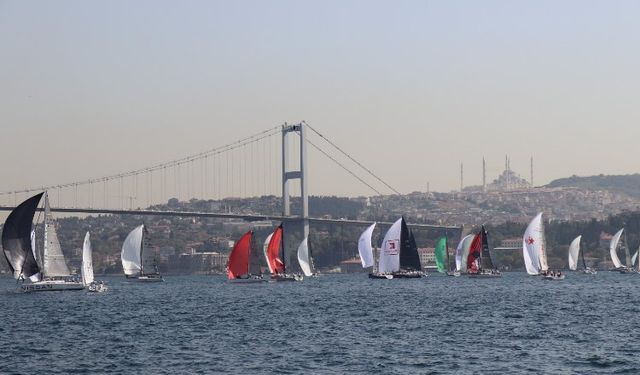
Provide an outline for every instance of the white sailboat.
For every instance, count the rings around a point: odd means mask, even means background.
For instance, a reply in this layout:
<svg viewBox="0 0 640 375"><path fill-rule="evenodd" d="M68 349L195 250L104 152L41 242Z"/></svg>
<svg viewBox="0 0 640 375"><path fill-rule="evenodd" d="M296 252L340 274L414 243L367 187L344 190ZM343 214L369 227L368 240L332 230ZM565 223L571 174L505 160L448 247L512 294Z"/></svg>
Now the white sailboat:
<svg viewBox="0 0 640 375"><path fill-rule="evenodd" d="M529 275L542 275L545 279L552 280L561 280L566 276L560 272L549 271L546 253L546 243L544 231L544 224L542 220L542 213L539 213L528 225L523 236L523 256L526 270Z"/></svg>
<svg viewBox="0 0 640 375"><path fill-rule="evenodd" d="M123 243L121 257L123 268L126 278L130 280L135 280L143 282L160 282L164 281L158 270L155 258L147 243L148 232L144 225L140 225L130 232Z"/></svg>
<svg viewBox="0 0 640 375"><path fill-rule="evenodd" d="M409 229L403 217L394 222L386 233L381 246L378 264L378 273L374 274L369 274L369 277L375 279L388 278L419 278L427 276L422 271L422 267L413 234Z"/></svg>
<svg viewBox="0 0 640 375"><path fill-rule="evenodd" d="M578 258L582 258L583 269L580 271L586 274L596 274L597 270L587 267L584 257L584 251L581 252L580 250L581 234L572 241L569 247L568 256L569 269L574 271L577 270L578 264Z"/></svg>
<svg viewBox="0 0 640 375"><path fill-rule="evenodd" d="M456 267L456 271L454 272L454 276L460 276L461 272L466 272L467 268L467 264L468 256L471 244L475 236L474 234L470 234L461 239L456 249L455 257Z"/></svg>
<svg viewBox="0 0 640 375"><path fill-rule="evenodd" d="M623 265L619 258L617 254L617 250L621 245L621 239L624 232L624 227L615 233L610 242L610 256L615 268L609 270L612 271L616 271L621 273L626 274L632 273L632 270L629 264L627 266ZM626 248L627 244L624 244L627 253L628 249Z"/></svg>
<svg viewBox="0 0 640 375"><path fill-rule="evenodd" d="M305 277L310 277L314 275L311 268L311 263L309 253L308 243L308 239L309 238L305 237L298 247L297 252L297 256L300 267Z"/></svg>
<svg viewBox="0 0 640 375"><path fill-rule="evenodd" d="M10 213L4 224L2 238L3 251L15 278L22 282L19 289L22 292L47 291L78 290L84 289L84 285L77 280L77 276L71 275L65 261L58 238L54 220L51 213L47 191L30 198L23 202ZM39 203L44 195L44 217L42 251L41 256L36 247L39 243L32 221Z"/></svg>
<svg viewBox="0 0 640 375"><path fill-rule="evenodd" d="M90 239L90 234L91 233L87 232L84 239L83 245L82 266L81 273L83 285L86 287L89 292L103 292L107 290L107 286L102 282L96 282L94 279L94 275L92 261L92 249Z"/></svg>

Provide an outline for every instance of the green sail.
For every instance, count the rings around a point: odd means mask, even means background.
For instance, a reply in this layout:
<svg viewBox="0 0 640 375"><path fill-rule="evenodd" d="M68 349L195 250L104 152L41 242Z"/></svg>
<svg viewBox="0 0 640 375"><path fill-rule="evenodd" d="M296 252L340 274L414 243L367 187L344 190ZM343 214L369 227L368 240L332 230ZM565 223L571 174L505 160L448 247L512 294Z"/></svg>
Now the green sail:
<svg viewBox="0 0 640 375"><path fill-rule="evenodd" d="M446 237L442 237L438 242L435 248L435 259L437 268L439 272L443 273L447 271L446 260Z"/></svg>

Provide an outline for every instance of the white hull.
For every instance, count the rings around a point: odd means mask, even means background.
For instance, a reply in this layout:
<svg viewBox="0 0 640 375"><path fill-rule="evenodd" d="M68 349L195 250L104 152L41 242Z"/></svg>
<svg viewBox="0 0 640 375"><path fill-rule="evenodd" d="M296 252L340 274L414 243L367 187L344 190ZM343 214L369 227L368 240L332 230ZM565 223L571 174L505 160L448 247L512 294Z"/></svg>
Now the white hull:
<svg viewBox="0 0 640 375"><path fill-rule="evenodd" d="M130 276L125 276L128 281L149 282L164 282L164 280L162 276L158 274L153 274L155 275L150 275Z"/></svg>
<svg viewBox="0 0 640 375"><path fill-rule="evenodd" d="M448 276L458 277L461 276L461 272L459 271L450 271L445 274Z"/></svg>
<svg viewBox="0 0 640 375"><path fill-rule="evenodd" d="M565 276L564 273L563 275L557 276L546 275L544 276L543 277L544 280L552 280L550 281L564 280Z"/></svg>
<svg viewBox="0 0 640 375"><path fill-rule="evenodd" d="M79 282L73 282L53 280L54 281L43 281L31 283L24 283L19 286L19 291L25 293L31 292L48 291L56 291L79 290L84 290L85 286Z"/></svg>
<svg viewBox="0 0 640 375"><path fill-rule="evenodd" d="M468 278L501 278L503 274L499 271L495 270L485 270L487 271L483 271L476 273L467 273Z"/></svg>

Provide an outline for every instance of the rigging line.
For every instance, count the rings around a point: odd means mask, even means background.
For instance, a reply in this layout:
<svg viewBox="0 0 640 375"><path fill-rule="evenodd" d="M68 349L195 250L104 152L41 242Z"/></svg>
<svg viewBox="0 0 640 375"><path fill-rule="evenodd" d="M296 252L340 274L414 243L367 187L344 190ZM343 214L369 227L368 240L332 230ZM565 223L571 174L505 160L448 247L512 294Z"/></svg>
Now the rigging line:
<svg viewBox="0 0 640 375"><path fill-rule="evenodd" d="M372 176L391 190L400 196L401 193L386 182L376 175L369 169L356 160L351 156L330 140L324 136L311 126L304 121L301 121L315 133L324 140L335 148L361 168L367 172Z"/></svg>
<svg viewBox="0 0 640 375"><path fill-rule="evenodd" d="M307 138L307 142L339 166L350 174L357 179L362 183L367 186L374 191L379 195L382 195L379 191L366 182L361 178L338 161L308 139Z"/></svg>
<svg viewBox="0 0 640 375"><path fill-rule="evenodd" d="M168 167L188 163L194 160L200 159L208 155L230 151L249 143L256 142L280 131L281 127L277 126L234 142L203 152L167 162L158 164L148 167L108 176L80 181L61 184L21 190L9 191L0 192L0 195L5 195L17 193L26 193L43 190L50 190L61 187L64 188L73 186L76 184L81 185L85 185L92 181L97 182L116 179L133 175L137 173L144 173L158 170L164 167Z"/></svg>

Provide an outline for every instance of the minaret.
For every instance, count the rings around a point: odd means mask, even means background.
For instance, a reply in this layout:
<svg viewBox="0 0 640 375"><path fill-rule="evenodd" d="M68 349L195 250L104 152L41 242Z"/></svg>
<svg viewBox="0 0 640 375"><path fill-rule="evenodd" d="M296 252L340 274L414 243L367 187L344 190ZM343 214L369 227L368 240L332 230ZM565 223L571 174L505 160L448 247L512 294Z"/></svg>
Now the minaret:
<svg viewBox="0 0 640 375"><path fill-rule="evenodd" d="M482 163L482 180L483 192L486 192L486 164L485 159L483 156Z"/></svg>
<svg viewBox="0 0 640 375"><path fill-rule="evenodd" d="M534 180L533 178L534 174L533 170L534 172L533 156L531 156L530 163L530 182L532 189L534 185Z"/></svg>
<svg viewBox="0 0 640 375"><path fill-rule="evenodd" d="M460 191L462 194L463 188L463 163L461 163L460 168Z"/></svg>

